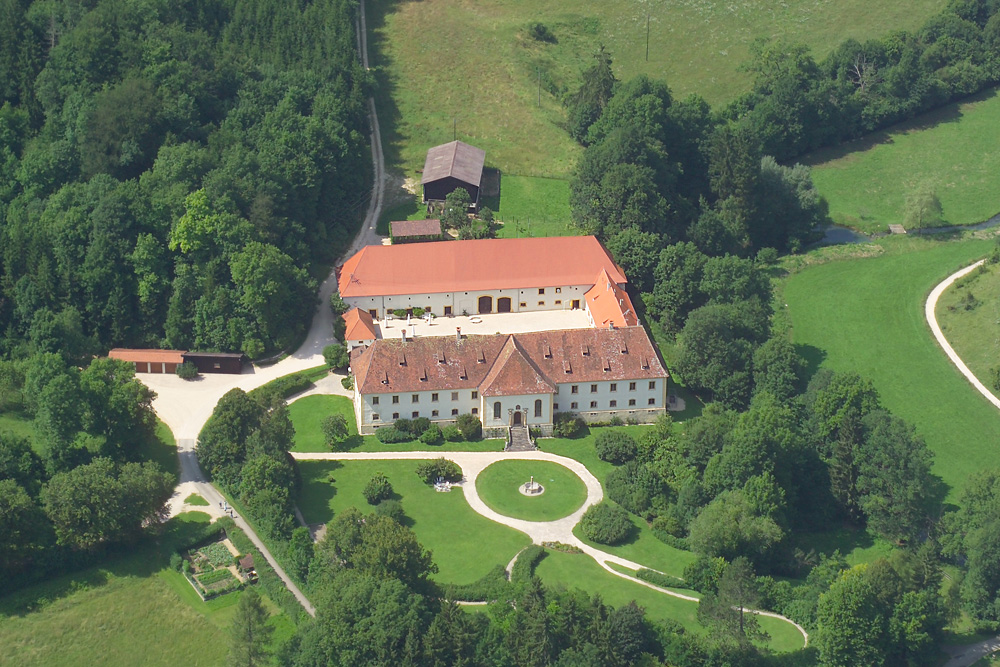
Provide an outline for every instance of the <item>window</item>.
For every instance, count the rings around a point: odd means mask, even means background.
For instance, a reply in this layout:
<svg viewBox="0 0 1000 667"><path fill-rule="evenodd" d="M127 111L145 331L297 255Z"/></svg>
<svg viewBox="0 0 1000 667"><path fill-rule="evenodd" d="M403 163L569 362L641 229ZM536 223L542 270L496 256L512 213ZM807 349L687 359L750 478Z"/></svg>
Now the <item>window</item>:
<svg viewBox="0 0 1000 667"><path fill-rule="evenodd" d="M635 391L636 389L636 382L630 382L629 385L629 391Z"/></svg>
<svg viewBox="0 0 1000 667"><path fill-rule="evenodd" d="M471 414L474 415L478 415L478 408L474 407L471 410Z"/></svg>
<svg viewBox="0 0 1000 667"><path fill-rule="evenodd" d="M545 302L543 301L538 301L538 306L544 306L545 304Z"/></svg>
<svg viewBox="0 0 1000 667"><path fill-rule="evenodd" d="M545 288L539 288L538 290L538 294L540 295L544 295L545 293Z"/></svg>
<svg viewBox="0 0 1000 667"><path fill-rule="evenodd" d="M596 393L598 390L598 385L596 384L591 384L590 388L590 392L592 393Z"/></svg>
<svg viewBox="0 0 1000 667"><path fill-rule="evenodd" d="M373 413L372 416L372 420L375 421L379 421L380 419L380 415L375 413Z"/></svg>
<svg viewBox="0 0 1000 667"><path fill-rule="evenodd" d="M472 391L471 394L471 399L476 400L474 399L478 399L478 391Z"/></svg>
<svg viewBox="0 0 1000 667"><path fill-rule="evenodd" d="M656 389L656 382L654 381L650 381L649 384L649 389L652 390Z"/></svg>
<svg viewBox="0 0 1000 667"><path fill-rule="evenodd" d="M453 417L454 416L457 416L459 413L458 409L452 409L451 413Z"/></svg>
<svg viewBox="0 0 1000 667"><path fill-rule="evenodd" d="M432 394L431 398L432 402L438 402L439 398L439 394L437 393L432 393Z"/></svg>
<svg viewBox="0 0 1000 667"><path fill-rule="evenodd" d="M415 403L419 402L419 394L412 394L411 397L411 403Z"/></svg>
<svg viewBox="0 0 1000 667"><path fill-rule="evenodd" d="M520 302L519 305L519 307L524 308L526 307L526 302Z"/></svg>
<svg viewBox="0 0 1000 667"><path fill-rule="evenodd" d="M213 364L213 368L216 369L221 369L221 363L219 362L214 362Z"/></svg>
<svg viewBox="0 0 1000 667"><path fill-rule="evenodd" d="M560 292L561 294L561 289L562 288L559 287L555 288L555 293L559 294Z"/></svg>
<svg viewBox="0 0 1000 667"><path fill-rule="evenodd" d="M432 417L438 417L439 415L439 411L437 410L432 410Z"/></svg>
<svg viewBox="0 0 1000 667"><path fill-rule="evenodd" d="M501 419L501 403L498 401L493 404L493 418L497 420Z"/></svg>
<svg viewBox="0 0 1000 667"><path fill-rule="evenodd" d="M555 305L561 305L562 303L562 301L560 300L556 300L555 303Z"/></svg>
<svg viewBox="0 0 1000 667"><path fill-rule="evenodd" d="M595 401L591 401L590 404L590 408L592 409L596 409L597 407L597 402Z"/></svg>
<svg viewBox="0 0 1000 667"><path fill-rule="evenodd" d="M394 395L393 397L392 395L392 403L394 404L398 404L399 402L399 397L398 395Z"/></svg>
<svg viewBox="0 0 1000 667"><path fill-rule="evenodd" d="M629 399L629 404L628 402L629 407L634 407L636 404L636 399Z"/></svg>
<svg viewBox="0 0 1000 667"><path fill-rule="evenodd" d="M374 396L372 399L372 405L379 405L380 401L380 399L378 396Z"/></svg>
<svg viewBox="0 0 1000 667"><path fill-rule="evenodd" d="M536 399L534 403L534 418L538 418L542 417L542 402L540 399Z"/></svg>
<svg viewBox="0 0 1000 667"><path fill-rule="evenodd" d="M458 392L451 392L451 399L452 401L456 401L459 399Z"/></svg>
<svg viewBox="0 0 1000 667"><path fill-rule="evenodd" d="M577 394L578 392L578 385L572 385L571 388L571 394Z"/></svg>
<svg viewBox="0 0 1000 667"><path fill-rule="evenodd" d="M654 398L649 398L648 401L648 405L652 405L651 406L656 404L656 399Z"/></svg>
<svg viewBox="0 0 1000 667"><path fill-rule="evenodd" d="M420 418L419 417L419 411L413 411L411 414L411 418L414 419Z"/></svg>
<svg viewBox="0 0 1000 667"><path fill-rule="evenodd" d="M611 383L610 386L610 391L612 392L616 392L617 390L617 383Z"/></svg>
<svg viewBox="0 0 1000 667"><path fill-rule="evenodd" d="M553 410L555 411L559 409L559 404L557 403L553 403Z"/></svg>
<svg viewBox="0 0 1000 667"><path fill-rule="evenodd" d="M578 409L578 403L576 402L572 402L571 405L571 409L576 410L574 409Z"/></svg>
<svg viewBox="0 0 1000 667"><path fill-rule="evenodd" d="M617 401L615 400L611 400L610 403L610 407L612 408L616 408L617 406Z"/></svg>
<svg viewBox="0 0 1000 667"><path fill-rule="evenodd" d="M395 420L399 419L399 414L398 412L394 412L392 416L393 420Z"/></svg>

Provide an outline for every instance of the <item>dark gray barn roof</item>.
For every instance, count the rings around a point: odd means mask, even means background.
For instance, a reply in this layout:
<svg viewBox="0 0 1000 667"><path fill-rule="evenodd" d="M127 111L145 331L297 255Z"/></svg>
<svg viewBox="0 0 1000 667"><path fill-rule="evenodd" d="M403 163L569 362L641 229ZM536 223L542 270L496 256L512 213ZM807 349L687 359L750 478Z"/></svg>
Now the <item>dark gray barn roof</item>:
<svg viewBox="0 0 1000 667"><path fill-rule="evenodd" d="M483 168L485 160L485 151L459 141L454 141L446 144L434 147L428 150L422 177L422 185L448 177L453 177L461 181L478 187L481 182Z"/></svg>

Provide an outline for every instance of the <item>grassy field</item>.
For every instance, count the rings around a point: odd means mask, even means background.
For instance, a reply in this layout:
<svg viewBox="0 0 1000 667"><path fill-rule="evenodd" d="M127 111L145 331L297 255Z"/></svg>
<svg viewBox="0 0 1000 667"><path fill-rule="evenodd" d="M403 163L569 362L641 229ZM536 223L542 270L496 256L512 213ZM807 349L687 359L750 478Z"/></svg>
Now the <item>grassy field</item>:
<svg viewBox="0 0 1000 667"><path fill-rule="evenodd" d="M682 579L685 567L696 559L696 554L666 544L656 538L644 520L639 517L629 514L629 518L636 528L632 538L623 544L612 546L597 543L585 538L579 525L573 529L574 535L583 542L608 553L628 559L650 569L654 569Z"/></svg>
<svg viewBox="0 0 1000 667"><path fill-rule="evenodd" d="M23 665L216 665L224 663L228 652L229 628L240 593L233 593L203 603L180 573L168 569L169 550L186 528L209 520L206 514L190 513L170 521L158 551L153 544L143 545L127 557L113 559L100 566L51 580L0 599L0 644L5 648L1 663ZM275 627L274 646L286 640L294 630L291 621L265 597Z"/></svg>
<svg viewBox="0 0 1000 667"><path fill-rule="evenodd" d="M971 474L991 459L992 445L1000 436L1000 414L966 383L931 337L923 315L924 300L932 287L950 273L987 253L994 243L986 240L947 241L939 239L897 237L880 241L886 252L878 257L840 261L811 267L789 277L783 290L795 343L814 367L822 366L838 371L855 371L872 378L887 408L913 425L936 455L932 471L941 477L947 499L953 502Z"/></svg>
<svg viewBox="0 0 1000 667"><path fill-rule="evenodd" d="M420 542L431 551L440 571L433 578L440 582L462 584L475 582L497 564L505 565L522 548L531 542L526 535L486 519L473 511L467 503L460 488L448 493L437 493L414 473L418 461L353 461L344 463L325 461L300 461L299 466L304 484L297 503L308 523L328 522L336 514L353 505L365 513L373 509L364 499L361 490L375 472L382 472L388 477ZM327 480L332 476L334 480L332 484Z"/></svg>
<svg viewBox="0 0 1000 667"><path fill-rule="evenodd" d="M567 516L577 510L586 501L587 493L585 485L575 473L558 464L541 461L500 461L487 467L476 479L476 489L484 503L493 510L503 515L530 521L552 521ZM525 496L519 489L532 478L543 486L544 492L538 496Z"/></svg>
<svg viewBox="0 0 1000 667"><path fill-rule="evenodd" d="M991 388L990 370L998 365L1000 358L1000 265L988 265L957 281L939 299L936 312L939 324L948 341L970 369L987 387ZM972 294L973 302L967 302L968 294Z"/></svg>
<svg viewBox="0 0 1000 667"><path fill-rule="evenodd" d="M813 165L813 179L817 188L829 201L831 214L835 222L868 232L886 231L889 223L903 223L905 199L909 193L925 184L934 190L941 201L945 223L957 225L978 223L1000 212L1000 134L995 130L1000 122L1000 95L992 90L959 104L953 104L857 142L815 153L807 161Z"/></svg>
<svg viewBox="0 0 1000 667"><path fill-rule="evenodd" d="M537 567L536 573L546 585L570 588L580 588L592 594L600 594L605 602L616 607L624 605L633 600L646 610L647 616L654 619L670 619L678 622L689 631L701 633L705 631L696 619L697 609L696 603L676 598L618 577L603 570L593 559L581 554L570 554L548 551ZM770 648L775 651L795 651L803 647L802 635L789 623L770 618L761 618L761 627L771 635Z"/></svg>
<svg viewBox="0 0 1000 667"><path fill-rule="evenodd" d="M749 74L739 71L754 37L784 37L810 45L819 58L848 36L863 40L898 29L913 29L946 4L941 0L896 0L875 4L861 0L714 3L701 0L682 0L672 3L639 3L629 0L581 3L564 0L542 3L525 0L424 0L420 2L370 0L367 4L370 56L379 84L379 111L388 165L413 177L422 166L427 148L457 138L486 149L488 165L500 168L504 173L565 178L570 174L580 149L566 134L561 99L566 91L575 90L598 45L603 43L614 59L615 73L624 80L640 73L666 80L679 98L696 91L714 104L728 101L748 88ZM555 35L556 43L537 42L526 34L529 23L542 22ZM649 19L649 56L646 60L647 15Z"/></svg>

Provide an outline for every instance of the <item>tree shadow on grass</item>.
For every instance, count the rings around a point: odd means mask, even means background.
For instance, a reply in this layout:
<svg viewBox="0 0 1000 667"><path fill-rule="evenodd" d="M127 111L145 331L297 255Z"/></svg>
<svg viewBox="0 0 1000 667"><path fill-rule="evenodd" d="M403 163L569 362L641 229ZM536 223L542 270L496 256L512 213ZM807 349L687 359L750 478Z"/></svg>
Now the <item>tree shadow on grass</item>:
<svg viewBox="0 0 1000 667"><path fill-rule="evenodd" d="M809 382L816 374L827 355L826 351L811 345L805 344L794 344L795 351L806 361L806 369L805 376L806 382Z"/></svg>

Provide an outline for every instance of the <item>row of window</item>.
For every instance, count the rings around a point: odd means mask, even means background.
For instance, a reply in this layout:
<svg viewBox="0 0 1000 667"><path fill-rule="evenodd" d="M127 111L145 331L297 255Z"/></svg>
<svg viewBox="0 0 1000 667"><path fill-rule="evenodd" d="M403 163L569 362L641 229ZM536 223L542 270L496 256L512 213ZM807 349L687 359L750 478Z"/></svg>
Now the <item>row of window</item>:
<svg viewBox="0 0 1000 667"><path fill-rule="evenodd" d="M418 403L420 400L420 394L411 394L411 403ZM451 392L451 401L459 401L459 392ZM439 393L431 393L431 402L439 402ZM380 405L380 396L373 396L371 401L373 405ZM400 401L400 395L392 395L392 403L397 405ZM474 400L478 399L478 391L471 391L471 399Z"/></svg>
<svg viewBox="0 0 1000 667"><path fill-rule="evenodd" d="M590 393L597 393L599 385L597 384L590 384ZM571 394L575 394L579 393L579 385L571 385ZM633 381L634 382L629 382L629 391L636 391L637 383ZM610 383L610 392L617 392L618 387L617 383ZM652 390L656 390L656 381L649 381L648 389Z"/></svg>
<svg viewBox="0 0 1000 667"><path fill-rule="evenodd" d="M495 402L493 409L493 418L498 420L502 418L502 407L500 402ZM542 417L542 404L541 400L536 400L534 406L534 417L538 418ZM609 401L608 409L614 409L618 407L618 401L614 399ZM598 401L590 401L589 405L589 409L594 410L599 408ZM636 407L637 403L636 399L628 399L628 407ZM656 398L648 398L648 406L656 406ZM571 402L570 407L571 410L578 410L579 406L578 402ZM411 413L411 418L415 419L420 417L419 411L415 411ZM431 417L435 418L439 417L439 410L432 410ZM380 414L372 414L372 421L380 421ZM458 416L460 410L456 409L451 409L451 416ZM396 411L392 416L393 420L400 419L400 414ZM478 415L478 408L471 408L471 414ZM559 411L559 403L553 403L553 410Z"/></svg>
<svg viewBox="0 0 1000 667"><path fill-rule="evenodd" d="M609 408L617 408L619 402L613 399L609 401ZM575 410L579 409L579 402L570 402L570 410ZM636 407L637 403L636 399L628 399L628 407ZM598 409L598 401L590 401L589 408L592 409ZM656 398L648 398L648 406L656 406ZM553 403L553 409L557 411L560 408L558 403Z"/></svg>
<svg viewBox="0 0 1000 667"><path fill-rule="evenodd" d="M438 410L432 410L431 414L431 418L438 418L440 415ZM420 417L419 411L414 411L410 414L412 419L416 419ZM459 409L451 409L451 417L457 417L459 414ZM372 413L372 421L380 421L380 414ZM400 413L394 412L392 415L392 420L394 421L400 418ZM471 408L471 414L476 415L478 414L478 408Z"/></svg>

